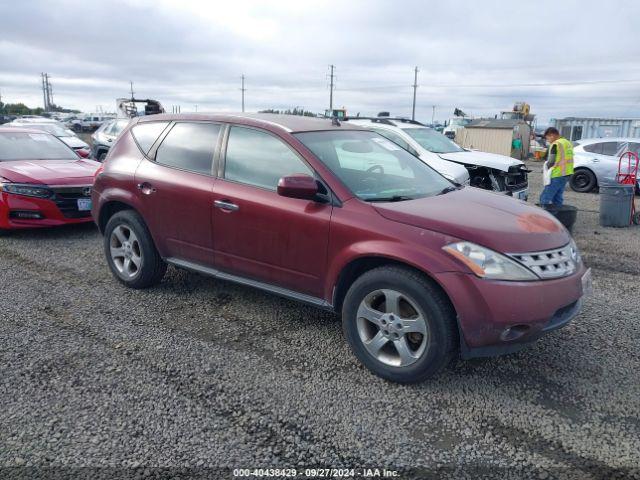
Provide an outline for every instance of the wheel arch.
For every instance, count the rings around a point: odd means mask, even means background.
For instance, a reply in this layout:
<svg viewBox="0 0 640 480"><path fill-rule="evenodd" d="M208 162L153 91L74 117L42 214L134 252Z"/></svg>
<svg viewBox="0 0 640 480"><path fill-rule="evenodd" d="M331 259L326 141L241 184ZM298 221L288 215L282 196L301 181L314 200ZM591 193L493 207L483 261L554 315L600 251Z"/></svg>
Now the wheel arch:
<svg viewBox="0 0 640 480"><path fill-rule="evenodd" d="M118 200L110 200L105 203L101 208L99 213L99 217L97 223L100 233L103 234L106 226L110 218L115 214L120 211L127 210L132 210L138 213L136 209L131 205L125 202Z"/></svg>
<svg viewBox="0 0 640 480"><path fill-rule="evenodd" d="M353 259L343 266L334 285L332 302L334 310L340 314L343 302L347 292L355 280L365 273L376 268L387 266L395 266L405 268L413 271L427 278L439 292L440 291L451 307L454 312L456 312L455 306L447 292L437 280L433 274L417 267L411 264L395 258L378 255L367 255Z"/></svg>

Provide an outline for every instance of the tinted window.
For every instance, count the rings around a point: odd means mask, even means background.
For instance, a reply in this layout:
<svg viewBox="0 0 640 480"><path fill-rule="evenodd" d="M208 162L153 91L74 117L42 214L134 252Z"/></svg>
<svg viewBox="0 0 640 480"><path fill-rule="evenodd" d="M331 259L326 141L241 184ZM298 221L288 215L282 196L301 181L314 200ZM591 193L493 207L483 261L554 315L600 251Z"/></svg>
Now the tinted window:
<svg viewBox="0 0 640 480"><path fill-rule="evenodd" d="M45 133L2 132L0 135L0 161L23 160L77 159L77 155L68 147L62 142L52 135Z"/></svg>
<svg viewBox="0 0 640 480"><path fill-rule="evenodd" d="M277 138L269 134L252 129L237 127L231 127L226 153L225 170L224 175L226 179L275 190L281 177L297 173L313 174L309 167L284 143Z"/></svg>
<svg viewBox="0 0 640 480"><path fill-rule="evenodd" d="M595 144L586 145L582 148L586 151L590 153L601 154L602 152L602 143L593 143Z"/></svg>
<svg viewBox="0 0 640 480"><path fill-rule="evenodd" d="M613 156L617 153L619 146L618 142L605 142L601 144L602 146L602 154L605 155Z"/></svg>
<svg viewBox="0 0 640 480"><path fill-rule="evenodd" d="M143 153L147 154L151 147L162 132L167 127L167 122L145 122L137 125L132 128L132 133L135 139Z"/></svg>
<svg viewBox="0 0 640 480"><path fill-rule="evenodd" d="M208 123L177 123L166 136L157 150L155 159L157 163L198 173L211 174L213 158L220 130L220 125Z"/></svg>

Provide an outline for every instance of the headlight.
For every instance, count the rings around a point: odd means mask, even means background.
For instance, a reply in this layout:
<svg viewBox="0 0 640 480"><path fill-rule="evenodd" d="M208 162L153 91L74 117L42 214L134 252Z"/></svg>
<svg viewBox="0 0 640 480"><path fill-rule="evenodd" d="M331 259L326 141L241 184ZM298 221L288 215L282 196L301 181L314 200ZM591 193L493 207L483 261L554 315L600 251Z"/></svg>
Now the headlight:
<svg viewBox="0 0 640 480"><path fill-rule="evenodd" d="M21 195L40 198L49 198L54 194L51 190L45 187L10 183L0 183L0 190L12 194Z"/></svg>
<svg viewBox="0 0 640 480"><path fill-rule="evenodd" d="M501 254L494 251L469 242L459 242L442 247L444 250L464 263L477 276L483 278L497 280L526 281L539 280L538 276L530 270L517 262Z"/></svg>
<svg viewBox="0 0 640 480"><path fill-rule="evenodd" d="M572 260L574 261L577 266L580 263L581 259L580 253L578 248L577 245L573 239L571 239L571 241L569 245L570 247L570 252Z"/></svg>

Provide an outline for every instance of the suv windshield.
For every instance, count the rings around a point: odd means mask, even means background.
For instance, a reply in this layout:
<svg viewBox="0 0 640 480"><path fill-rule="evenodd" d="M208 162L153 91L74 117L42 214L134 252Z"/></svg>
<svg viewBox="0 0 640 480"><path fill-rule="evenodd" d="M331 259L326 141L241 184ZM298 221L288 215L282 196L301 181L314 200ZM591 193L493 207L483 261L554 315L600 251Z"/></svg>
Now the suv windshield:
<svg viewBox="0 0 640 480"><path fill-rule="evenodd" d="M46 160L69 159L77 159L77 155L68 147L62 142L50 134L44 133L2 132L0 134L0 162L4 161L25 160Z"/></svg>
<svg viewBox="0 0 640 480"><path fill-rule="evenodd" d="M306 132L294 135L308 148L359 198L365 201L373 202L410 200L440 194L454 189L453 184L430 167L394 143L376 133L368 131L331 131Z"/></svg>
<svg viewBox="0 0 640 480"><path fill-rule="evenodd" d="M465 150L444 135L431 129L425 128L408 128L403 130L425 149L434 153L450 153L463 151Z"/></svg>

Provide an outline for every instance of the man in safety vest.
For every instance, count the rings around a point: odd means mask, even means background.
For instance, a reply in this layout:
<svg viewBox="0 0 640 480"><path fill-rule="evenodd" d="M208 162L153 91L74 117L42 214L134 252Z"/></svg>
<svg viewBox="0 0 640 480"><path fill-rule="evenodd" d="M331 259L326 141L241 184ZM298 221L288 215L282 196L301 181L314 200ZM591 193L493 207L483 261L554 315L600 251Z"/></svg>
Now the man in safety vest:
<svg viewBox="0 0 640 480"><path fill-rule="evenodd" d="M560 136L559 132L555 127L550 127L544 132L544 136L549 146L546 164L547 169L549 169L551 180L549 184L545 185L540 197L540 205L546 205L552 204L558 206L563 204L563 194L567 183L574 171L574 163L573 144L568 140Z"/></svg>

